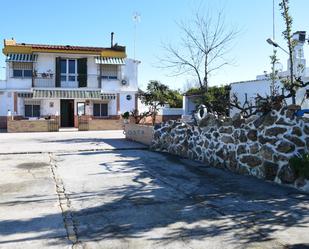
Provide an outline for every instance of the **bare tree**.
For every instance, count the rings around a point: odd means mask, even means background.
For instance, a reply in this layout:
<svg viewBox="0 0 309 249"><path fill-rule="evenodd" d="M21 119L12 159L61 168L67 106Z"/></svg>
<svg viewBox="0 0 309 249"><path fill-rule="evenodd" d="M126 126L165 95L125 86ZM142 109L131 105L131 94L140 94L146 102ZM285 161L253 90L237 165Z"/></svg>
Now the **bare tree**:
<svg viewBox="0 0 309 249"><path fill-rule="evenodd" d="M177 24L182 32L181 43L179 47L172 44L165 44L163 46L166 51L165 57L160 59L163 63L162 67L166 68L173 69L174 75L188 74L190 73L195 76L202 90L207 91L209 82L209 78L212 73L231 63L225 58L231 47L233 41L236 37L239 31L233 28L229 29L224 20L223 12L221 10L214 19L212 15L208 14L204 16L197 12L194 15L194 20L187 22L181 22Z"/></svg>

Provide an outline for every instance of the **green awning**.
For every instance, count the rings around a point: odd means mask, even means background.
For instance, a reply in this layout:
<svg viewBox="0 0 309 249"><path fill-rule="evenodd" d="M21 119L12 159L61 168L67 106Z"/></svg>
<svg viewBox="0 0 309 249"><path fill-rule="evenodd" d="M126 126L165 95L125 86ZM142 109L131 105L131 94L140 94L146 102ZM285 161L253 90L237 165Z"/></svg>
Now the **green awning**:
<svg viewBox="0 0 309 249"><path fill-rule="evenodd" d="M95 99L99 100L103 99L107 100L116 98L116 94L108 94L106 93L102 94L101 91L95 90L44 90L40 90L34 89L33 92L33 98L38 99Z"/></svg>
<svg viewBox="0 0 309 249"><path fill-rule="evenodd" d="M36 62L37 60L37 55L33 54L13 54L11 53L7 55L6 62Z"/></svg>

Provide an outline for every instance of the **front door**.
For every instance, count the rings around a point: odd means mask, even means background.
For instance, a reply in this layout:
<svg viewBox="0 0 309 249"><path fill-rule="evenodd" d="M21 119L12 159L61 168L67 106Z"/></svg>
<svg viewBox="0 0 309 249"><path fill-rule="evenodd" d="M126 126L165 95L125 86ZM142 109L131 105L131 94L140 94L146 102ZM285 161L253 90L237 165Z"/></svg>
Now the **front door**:
<svg viewBox="0 0 309 249"><path fill-rule="evenodd" d="M74 127L74 100L70 100L64 99L65 100L61 100L61 127Z"/></svg>

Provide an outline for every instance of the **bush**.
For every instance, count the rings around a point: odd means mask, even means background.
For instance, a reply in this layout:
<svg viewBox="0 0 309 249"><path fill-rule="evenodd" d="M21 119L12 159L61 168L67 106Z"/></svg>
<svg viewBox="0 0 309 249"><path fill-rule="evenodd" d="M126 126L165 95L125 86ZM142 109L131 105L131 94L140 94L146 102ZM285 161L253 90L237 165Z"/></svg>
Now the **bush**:
<svg viewBox="0 0 309 249"><path fill-rule="evenodd" d="M296 177L303 177L307 179L309 179L309 155L308 153L297 156L293 157L289 160L289 161L291 168L294 170Z"/></svg>
<svg viewBox="0 0 309 249"><path fill-rule="evenodd" d="M130 115L130 113L128 112L126 112L121 115L123 119L129 119Z"/></svg>

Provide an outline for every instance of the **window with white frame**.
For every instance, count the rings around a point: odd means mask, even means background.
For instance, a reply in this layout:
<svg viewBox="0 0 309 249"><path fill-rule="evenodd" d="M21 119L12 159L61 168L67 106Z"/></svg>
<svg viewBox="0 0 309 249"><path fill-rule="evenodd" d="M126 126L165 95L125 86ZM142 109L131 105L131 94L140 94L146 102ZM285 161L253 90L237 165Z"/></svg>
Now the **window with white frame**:
<svg viewBox="0 0 309 249"><path fill-rule="evenodd" d="M61 59L60 63L61 73L61 81L64 82L76 82L77 80L77 60L75 59Z"/></svg>
<svg viewBox="0 0 309 249"><path fill-rule="evenodd" d="M117 65L107 65L103 64L105 65L101 65L102 74L102 78L105 79L115 80L118 79L118 73L119 69Z"/></svg>
<svg viewBox="0 0 309 249"><path fill-rule="evenodd" d="M12 65L12 76L15 78L32 78L32 63L18 62L13 62Z"/></svg>
<svg viewBox="0 0 309 249"><path fill-rule="evenodd" d="M108 104L106 103L94 103L93 106L93 116L96 117L104 117L108 116Z"/></svg>

